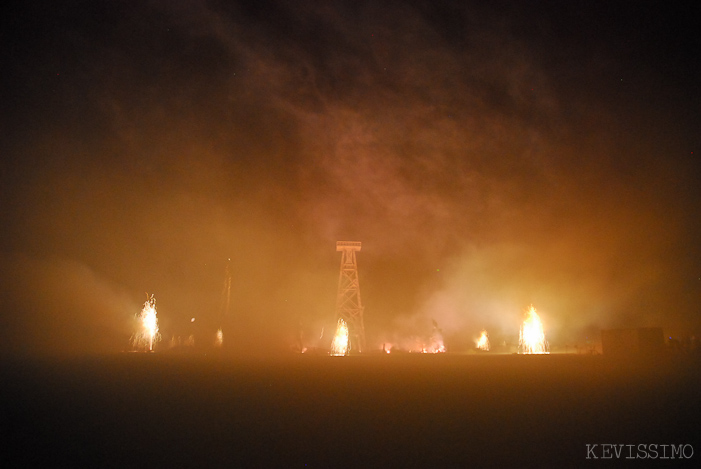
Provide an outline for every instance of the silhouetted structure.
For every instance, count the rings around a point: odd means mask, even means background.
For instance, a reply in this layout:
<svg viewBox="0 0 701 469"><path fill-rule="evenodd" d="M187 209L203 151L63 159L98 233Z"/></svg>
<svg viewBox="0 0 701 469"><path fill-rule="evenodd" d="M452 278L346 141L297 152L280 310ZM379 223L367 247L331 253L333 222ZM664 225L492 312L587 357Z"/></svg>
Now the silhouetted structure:
<svg viewBox="0 0 701 469"><path fill-rule="evenodd" d="M604 355L617 357L624 356L649 355L655 355L662 352L664 344L663 332L661 328L636 328L634 329L622 329L602 330L602 350Z"/></svg>
<svg viewBox="0 0 701 469"><path fill-rule="evenodd" d="M336 319L340 318L344 320L348 326L349 332L350 350L356 352L362 352L365 347L365 339L363 319L363 306L362 306L359 286L357 265L355 253L361 249L361 242L345 241L337 241L337 251L342 252L338 288L336 307Z"/></svg>

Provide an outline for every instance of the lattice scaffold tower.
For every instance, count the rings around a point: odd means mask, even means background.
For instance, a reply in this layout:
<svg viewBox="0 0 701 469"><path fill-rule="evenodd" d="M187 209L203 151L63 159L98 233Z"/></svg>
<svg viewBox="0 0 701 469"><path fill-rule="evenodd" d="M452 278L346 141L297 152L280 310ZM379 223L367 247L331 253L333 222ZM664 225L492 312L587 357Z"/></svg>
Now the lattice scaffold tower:
<svg viewBox="0 0 701 469"><path fill-rule="evenodd" d="M349 331L350 349L355 352L362 352L365 347L365 339L363 317L363 308L360 294L356 256L356 252L361 250L361 242L347 241L337 241L337 251L342 252L336 307L336 319L342 319L347 323Z"/></svg>

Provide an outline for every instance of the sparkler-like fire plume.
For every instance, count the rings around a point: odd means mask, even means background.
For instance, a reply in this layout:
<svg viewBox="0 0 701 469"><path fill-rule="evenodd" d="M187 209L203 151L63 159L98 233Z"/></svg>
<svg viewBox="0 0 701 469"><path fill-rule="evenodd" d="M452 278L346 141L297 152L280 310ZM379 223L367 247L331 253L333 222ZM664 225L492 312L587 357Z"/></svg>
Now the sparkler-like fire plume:
<svg viewBox="0 0 701 469"><path fill-rule="evenodd" d="M490 348L490 344L487 332L486 330L482 330L480 338L476 341L476 342L477 349L484 351L489 351Z"/></svg>
<svg viewBox="0 0 701 469"><path fill-rule="evenodd" d="M336 334L333 340L332 349L331 356L342 356L347 354L349 349L349 332L348 327L346 323L343 319L339 319L338 322Z"/></svg>
<svg viewBox="0 0 701 469"><path fill-rule="evenodd" d="M519 338L519 352L522 354L549 354L549 347L546 340L542 323L532 304L526 314L526 318L521 326Z"/></svg>
<svg viewBox="0 0 701 469"><path fill-rule="evenodd" d="M223 332L221 328L220 327L217 331L216 335L215 344L216 347L221 347L223 344Z"/></svg>
<svg viewBox="0 0 701 469"><path fill-rule="evenodd" d="M155 298L152 294L149 298L147 294L147 300L144 304L140 313L137 317L140 323L140 330L133 337L132 343L135 348L148 348L148 351L153 351L154 343L159 341L161 336L159 332Z"/></svg>

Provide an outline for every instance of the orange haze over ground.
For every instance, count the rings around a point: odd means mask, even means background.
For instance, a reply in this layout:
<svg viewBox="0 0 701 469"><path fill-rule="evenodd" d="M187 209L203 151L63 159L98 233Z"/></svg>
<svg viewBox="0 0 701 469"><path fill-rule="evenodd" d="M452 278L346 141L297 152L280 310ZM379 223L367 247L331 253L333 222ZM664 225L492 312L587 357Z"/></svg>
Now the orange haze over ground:
<svg viewBox="0 0 701 469"><path fill-rule="evenodd" d="M528 6L510 0L493 7L446 1L372 2L175 2L171 1L94 3L11 2L3 16L2 130L0 183L2 198L0 350L9 354L78 354L127 350L145 291L156 295L162 348L173 338L194 336L195 344L214 344L220 323L222 287L229 257L232 280L223 344L241 353L262 354L316 346L322 323L332 319L339 265L336 240L362 241L358 261L368 349L432 334L434 320L449 351L474 349L474 337L486 328L493 346L516 343L525 307L536 306L551 347L582 343L603 328L656 326L673 336L701 334L700 110L697 13L679 5Z"/></svg>

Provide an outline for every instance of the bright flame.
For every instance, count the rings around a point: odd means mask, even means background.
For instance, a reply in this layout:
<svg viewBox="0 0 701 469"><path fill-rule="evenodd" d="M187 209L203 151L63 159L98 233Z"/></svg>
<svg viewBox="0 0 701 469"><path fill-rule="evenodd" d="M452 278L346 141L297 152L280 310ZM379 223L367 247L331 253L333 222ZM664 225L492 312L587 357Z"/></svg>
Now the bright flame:
<svg viewBox="0 0 701 469"><path fill-rule="evenodd" d="M221 347L223 344L223 332L221 328L220 327L217 331L216 335L215 346L217 347Z"/></svg>
<svg viewBox="0 0 701 469"><path fill-rule="evenodd" d="M521 326L519 340L520 354L549 354L549 348L546 340L542 323L532 304L527 312L526 318Z"/></svg>
<svg viewBox="0 0 701 469"><path fill-rule="evenodd" d="M333 340L332 347L332 351L331 355L336 356L342 356L347 354L349 347L348 348L349 340L349 331L346 323L343 319L339 319L336 334Z"/></svg>
<svg viewBox="0 0 701 469"><path fill-rule="evenodd" d="M156 307L156 301L153 295L150 296L144 304L142 309L138 317L141 327L139 332L134 336L132 340L134 347L145 348L148 346L148 351L153 351L153 347L154 343L160 340Z"/></svg>
<svg viewBox="0 0 701 469"><path fill-rule="evenodd" d="M482 330L480 338L476 341L476 343L477 349L485 351L489 351L490 347L490 345L488 335L486 330Z"/></svg>

